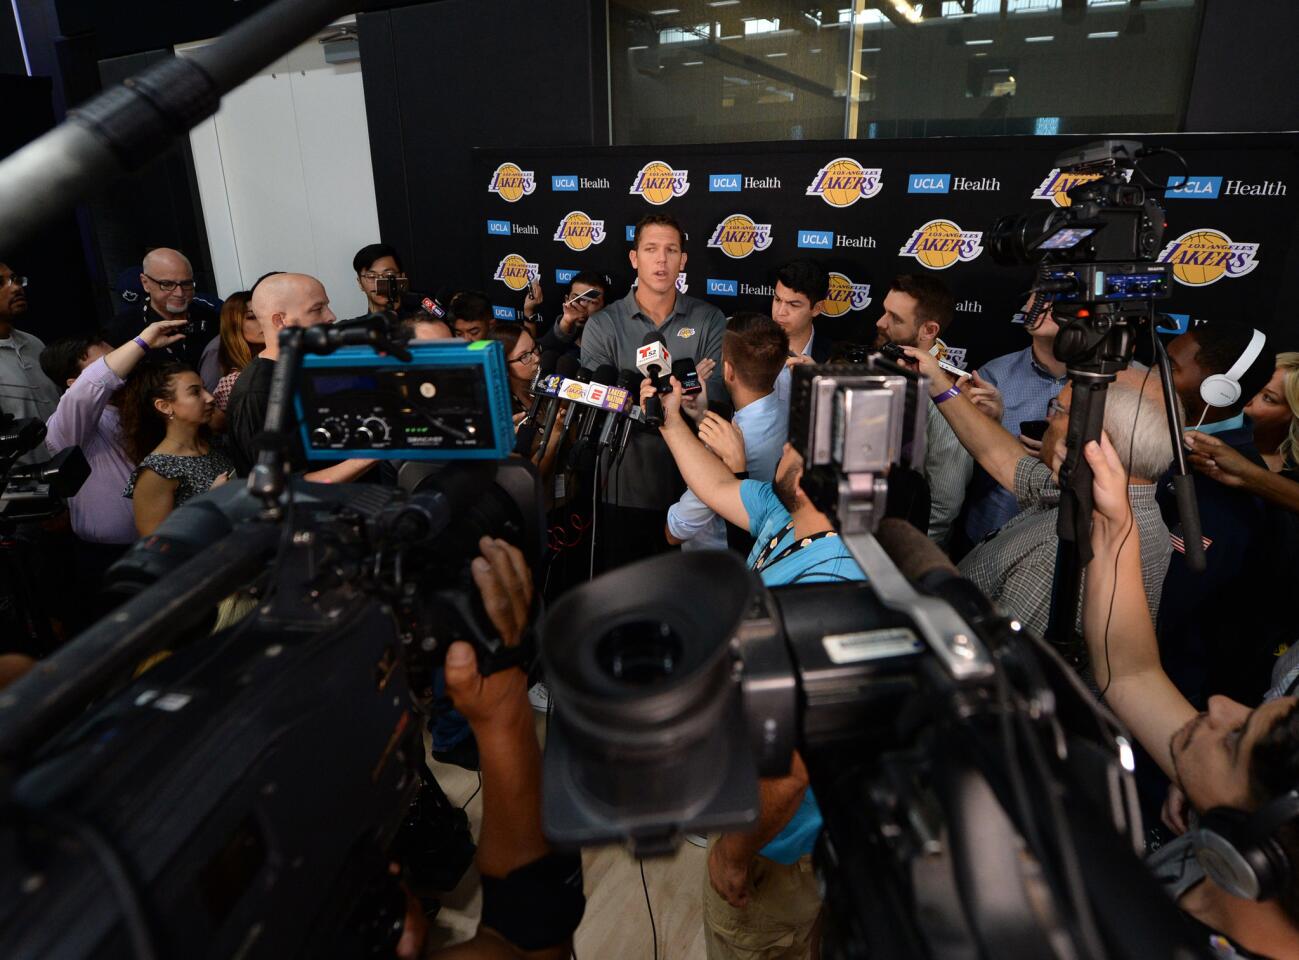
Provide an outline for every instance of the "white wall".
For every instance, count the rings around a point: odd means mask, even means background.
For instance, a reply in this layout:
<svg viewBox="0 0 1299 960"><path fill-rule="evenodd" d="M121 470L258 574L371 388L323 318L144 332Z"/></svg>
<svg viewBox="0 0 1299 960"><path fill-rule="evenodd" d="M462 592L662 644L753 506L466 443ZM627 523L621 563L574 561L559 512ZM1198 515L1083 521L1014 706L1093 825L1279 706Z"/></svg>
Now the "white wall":
<svg viewBox="0 0 1299 960"><path fill-rule="evenodd" d="M308 273L322 280L339 318L365 313L365 300L356 283L350 260L362 245L380 240L360 63L326 65L322 46L314 39L284 57L225 97L218 113L190 131L191 145L218 292L223 296L248 287L261 275L272 270ZM176 50L182 56L204 44L198 42Z"/></svg>

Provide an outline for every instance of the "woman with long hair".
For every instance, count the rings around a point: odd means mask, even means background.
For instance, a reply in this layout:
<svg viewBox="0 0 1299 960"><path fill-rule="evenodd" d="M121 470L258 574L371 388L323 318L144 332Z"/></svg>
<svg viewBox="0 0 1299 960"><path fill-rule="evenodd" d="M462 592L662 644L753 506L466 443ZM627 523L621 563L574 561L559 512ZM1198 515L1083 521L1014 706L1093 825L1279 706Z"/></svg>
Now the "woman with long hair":
<svg viewBox="0 0 1299 960"><path fill-rule="evenodd" d="M532 399L532 382L537 372L540 359L540 349L530 333L522 326L496 325L486 335L487 339L497 340L502 343L506 357L506 366L513 405L516 415L526 411Z"/></svg>
<svg viewBox="0 0 1299 960"><path fill-rule="evenodd" d="M222 377L212 393L218 410L224 412L232 389L240 373L265 346L264 335L251 307L251 291L239 291L226 298L220 315L220 343L218 351L218 358Z"/></svg>
<svg viewBox="0 0 1299 960"><path fill-rule="evenodd" d="M127 387L121 413L122 434L129 457L139 465L130 477L123 495L134 500L135 525L140 536L151 534L174 508L232 477L234 468L230 460L210 443L210 424L216 409L213 396L205 390L198 373L180 363L167 362L139 367Z"/></svg>
<svg viewBox="0 0 1299 960"><path fill-rule="evenodd" d="M1264 387L1245 407L1245 412L1253 424L1255 445L1270 469L1275 472L1299 470L1299 352L1283 352L1276 356L1276 368L1272 377Z"/></svg>

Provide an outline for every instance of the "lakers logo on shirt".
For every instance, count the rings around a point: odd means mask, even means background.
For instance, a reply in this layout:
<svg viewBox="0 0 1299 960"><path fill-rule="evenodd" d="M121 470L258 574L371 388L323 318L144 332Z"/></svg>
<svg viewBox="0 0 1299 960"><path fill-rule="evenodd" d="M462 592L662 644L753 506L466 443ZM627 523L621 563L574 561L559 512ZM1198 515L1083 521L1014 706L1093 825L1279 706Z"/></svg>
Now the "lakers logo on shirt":
<svg viewBox="0 0 1299 960"><path fill-rule="evenodd" d="M554 240L562 242L571 250L582 251L593 245L600 244L605 238L604 221L593 219L583 211L573 211L565 215L554 236Z"/></svg>
<svg viewBox="0 0 1299 960"><path fill-rule="evenodd" d="M1260 244L1251 242L1234 242L1223 232L1210 228L1196 228L1169 242L1157 257L1158 261L1170 263L1175 280L1187 286L1208 286L1224 278L1237 278L1252 272L1257 265L1256 257Z"/></svg>
<svg viewBox="0 0 1299 960"><path fill-rule="evenodd" d="M519 291L524 289L535 279L539 276L539 264L527 262L524 257L517 254L507 254L499 263L492 279L501 280L510 290Z"/></svg>
<svg viewBox="0 0 1299 960"><path fill-rule="evenodd" d="M512 203L534 192L536 187L534 172L524 170L512 163L506 162L499 165L493 175L488 188L489 192L497 194L503 199Z"/></svg>
<svg viewBox="0 0 1299 960"><path fill-rule="evenodd" d="M742 259L757 251L766 250L772 243L772 230L770 224L758 224L745 214L732 214L724 219L716 228L706 246L720 250L731 259Z"/></svg>
<svg viewBox="0 0 1299 960"><path fill-rule="evenodd" d="M688 170L675 170L663 161L652 161L642 167L636 176L629 191L631 195L640 195L648 202L654 205L662 205L674 198L684 195L689 189Z"/></svg>
<svg viewBox="0 0 1299 960"><path fill-rule="evenodd" d="M841 273L830 271L829 276L829 285L826 297L821 303L823 316L838 317L850 311L860 311L871 303L870 285L854 283L850 278Z"/></svg>
<svg viewBox="0 0 1299 960"><path fill-rule="evenodd" d="M899 256L910 256L926 267L936 270L946 269L958 262L968 262L978 257L982 251L982 231L965 231L952 221L944 219L935 219L924 224L913 232L910 238L899 251Z"/></svg>
<svg viewBox="0 0 1299 960"><path fill-rule="evenodd" d="M874 197L882 187L882 168L866 168L853 158L842 157L833 160L821 168L804 193L808 196L819 196L829 205L841 208L851 206L859 200Z"/></svg>

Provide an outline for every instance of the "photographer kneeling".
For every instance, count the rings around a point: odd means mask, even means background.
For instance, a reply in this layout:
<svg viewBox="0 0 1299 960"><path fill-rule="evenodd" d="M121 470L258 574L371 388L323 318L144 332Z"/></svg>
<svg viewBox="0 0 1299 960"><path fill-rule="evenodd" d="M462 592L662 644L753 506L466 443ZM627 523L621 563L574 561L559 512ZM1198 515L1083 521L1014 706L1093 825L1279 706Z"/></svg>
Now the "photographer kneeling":
<svg viewBox="0 0 1299 960"><path fill-rule="evenodd" d="M552 852L541 829L541 758L524 671L516 666L485 677L479 673L476 652L470 644L460 641L449 646L445 662L446 688L457 710L465 716L476 738L481 761L483 817L476 859L482 880L482 916L474 939L432 954L439 960L517 960L560 960L567 957L585 906L580 856ZM533 582L521 551L502 540L483 537L479 543L482 555L472 561L471 572L487 613L507 647L517 645L527 627L532 606ZM397 951L402 958L419 958L422 933L412 928L408 912L408 931Z"/></svg>
<svg viewBox="0 0 1299 960"><path fill-rule="evenodd" d="M1093 555L1085 577L1083 621L1090 659L1103 698L1156 761L1196 814L1190 832L1152 855L1151 864L1190 919L1211 939L1215 956L1299 957L1299 952L1299 782L1299 702L1292 694L1299 676L1299 645L1278 661L1265 703L1253 710L1222 696L1210 698L1206 713L1198 713L1165 674L1141 582L1141 539L1128 498L1127 474L1107 434L1089 445L1084 452L1094 475Z"/></svg>

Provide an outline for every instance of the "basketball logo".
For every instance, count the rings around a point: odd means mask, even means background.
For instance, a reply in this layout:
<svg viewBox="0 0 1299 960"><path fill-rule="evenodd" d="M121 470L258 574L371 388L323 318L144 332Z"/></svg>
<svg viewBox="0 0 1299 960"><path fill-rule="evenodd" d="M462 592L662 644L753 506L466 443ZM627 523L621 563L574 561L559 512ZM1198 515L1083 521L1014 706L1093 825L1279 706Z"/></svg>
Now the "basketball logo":
<svg viewBox="0 0 1299 960"><path fill-rule="evenodd" d="M1258 243L1234 242L1223 232L1209 228L1197 228L1168 243L1157 257L1158 261L1170 264L1174 278L1180 283L1190 286L1207 286L1225 277L1236 278L1250 273L1257 265L1256 257L1259 247Z"/></svg>
<svg viewBox="0 0 1299 960"><path fill-rule="evenodd" d="M539 276L539 264L527 262L524 257L517 254L507 254L499 263L492 279L500 280L511 290L520 291L528 287L531 282Z"/></svg>
<svg viewBox="0 0 1299 960"><path fill-rule="evenodd" d="M934 219L915 230L899 252L899 256L911 256L924 266L936 270L946 269L958 262L968 262L978 257L982 251L982 231L964 231L954 222L944 219Z"/></svg>
<svg viewBox="0 0 1299 960"><path fill-rule="evenodd" d="M861 311L871 303L870 284L857 284L844 274L831 271L829 275L829 284L827 294L821 304L823 316L838 317L849 311Z"/></svg>
<svg viewBox="0 0 1299 960"><path fill-rule="evenodd" d="M1031 199L1048 200L1058 207L1067 207L1071 205L1071 201L1066 192L1077 186L1100 179L1103 174L1095 172L1064 172L1054 167L1047 176L1031 195ZM1120 172L1126 180L1130 180L1132 171L1126 170Z"/></svg>
<svg viewBox="0 0 1299 960"><path fill-rule="evenodd" d="M808 196L819 196L828 204L835 207L847 207L864 198L870 198L878 194L882 186L882 168L866 168L852 158L842 157L831 161L821 168L804 193Z"/></svg>
<svg viewBox="0 0 1299 960"><path fill-rule="evenodd" d="M572 211L563 218L554 236L554 240L562 242L571 250L582 251L595 244L601 243L605 238L604 220L594 220L583 211Z"/></svg>
<svg viewBox="0 0 1299 960"><path fill-rule="evenodd" d="M497 194L503 199L512 203L534 192L536 187L534 172L521 170L516 164L507 162L499 165L495 171L489 184L489 192Z"/></svg>
<svg viewBox="0 0 1299 960"><path fill-rule="evenodd" d="M771 245L772 237L771 224L756 224L750 217L742 214L732 214L725 218L716 228L706 246L719 249L731 259L742 259L757 251L765 250Z"/></svg>
<svg viewBox="0 0 1299 960"><path fill-rule="evenodd" d="M628 193L640 196L653 205L661 205L676 197L684 195L689 190L688 171L674 169L662 161L651 161L640 169Z"/></svg>

